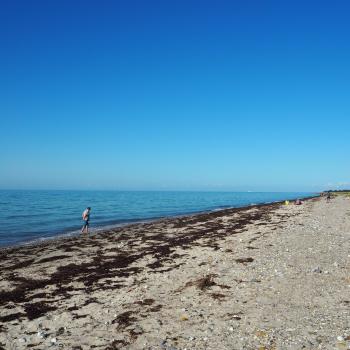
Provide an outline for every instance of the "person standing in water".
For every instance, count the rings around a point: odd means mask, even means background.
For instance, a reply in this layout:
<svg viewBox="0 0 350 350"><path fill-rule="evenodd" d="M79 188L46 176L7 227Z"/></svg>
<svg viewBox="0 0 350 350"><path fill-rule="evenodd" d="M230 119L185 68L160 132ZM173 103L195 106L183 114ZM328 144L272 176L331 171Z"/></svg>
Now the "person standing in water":
<svg viewBox="0 0 350 350"><path fill-rule="evenodd" d="M91 207L87 207L82 214L82 217L84 221L84 224L81 230L81 233L88 233L89 223Z"/></svg>

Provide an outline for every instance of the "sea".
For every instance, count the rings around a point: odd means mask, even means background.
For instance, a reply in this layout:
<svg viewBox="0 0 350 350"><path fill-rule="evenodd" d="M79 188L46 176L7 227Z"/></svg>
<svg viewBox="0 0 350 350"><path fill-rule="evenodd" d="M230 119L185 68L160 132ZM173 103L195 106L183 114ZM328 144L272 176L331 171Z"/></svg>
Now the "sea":
<svg viewBox="0 0 350 350"><path fill-rule="evenodd" d="M81 214L86 207L91 207L90 225L91 231L95 232L110 228L137 222L144 222L161 218L178 216L195 213L214 211L219 209L240 207L254 204L267 203L304 197L314 196L316 193L294 192L241 192L157 191L79 191L9 190L0 190L0 247L4 247L38 242L60 236L75 235L79 233L82 225Z"/></svg>

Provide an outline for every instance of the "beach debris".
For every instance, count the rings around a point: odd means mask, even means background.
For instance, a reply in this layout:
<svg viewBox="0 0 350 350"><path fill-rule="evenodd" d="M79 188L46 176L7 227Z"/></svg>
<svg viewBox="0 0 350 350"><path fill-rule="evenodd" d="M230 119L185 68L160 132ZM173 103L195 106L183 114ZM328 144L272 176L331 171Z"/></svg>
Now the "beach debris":
<svg viewBox="0 0 350 350"><path fill-rule="evenodd" d="M161 340L160 346L162 349L167 350L176 350L178 349L172 346L173 345L168 345L167 342L167 340L163 340L162 342Z"/></svg>
<svg viewBox="0 0 350 350"><path fill-rule="evenodd" d="M255 335L259 338L266 338L268 335L266 331L262 330L257 330L255 333Z"/></svg>
<svg viewBox="0 0 350 350"><path fill-rule="evenodd" d="M216 284L213 279L218 276L213 274L209 274L199 279L194 281L190 281L186 283L184 287L181 288L177 291L181 291L188 287L195 286L199 289L203 291L207 289L212 286L216 285ZM186 299L181 298L182 301Z"/></svg>
<svg viewBox="0 0 350 350"><path fill-rule="evenodd" d="M64 334L64 333L66 329L66 327L61 327L56 331L56 335L58 336Z"/></svg>
<svg viewBox="0 0 350 350"><path fill-rule="evenodd" d="M219 300L219 301L224 299L225 297L226 299L226 295L221 293L212 293L211 296L215 299Z"/></svg>
<svg viewBox="0 0 350 350"><path fill-rule="evenodd" d="M249 263L254 261L254 259L250 257L246 257L248 258L239 258L234 260L238 263L240 263L244 264Z"/></svg>
<svg viewBox="0 0 350 350"><path fill-rule="evenodd" d="M184 314L180 316L180 320L183 321L187 321L189 319L187 315Z"/></svg>
<svg viewBox="0 0 350 350"><path fill-rule="evenodd" d="M236 320L241 320L241 317L239 315L235 314L231 317Z"/></svg>
<svg viewBox="0 0 350 350"><path fill-rule="evenodd" d="M133 332L136 334L142 334L144 332L143 328L139 325L135 325L134 329L133 327Z"/></svg>
<svg viewBox="0 0 350 350"><path fill-rule="evenodd" d="M322 273L322 271L320 267L314 267L316 268L312 269L312 272L315 273Z"/></svg>
<svg viewBox="0 0 350 350"><path fill-rule="evenodd" d="M38 338L43 339L47 337L47 334L43 331L38 331L37 333L37 337L40 337Z"/></svg>
<svg viewBox="0 0 350 350"><path fill-rule="evenodd" d="M132 316L133 312L131 311L126 311L118 316L113 320L110 322L113 324L117 323L118 325L118 330L123 329L129 326L134 322L136 321L136 318Z"/></svg>

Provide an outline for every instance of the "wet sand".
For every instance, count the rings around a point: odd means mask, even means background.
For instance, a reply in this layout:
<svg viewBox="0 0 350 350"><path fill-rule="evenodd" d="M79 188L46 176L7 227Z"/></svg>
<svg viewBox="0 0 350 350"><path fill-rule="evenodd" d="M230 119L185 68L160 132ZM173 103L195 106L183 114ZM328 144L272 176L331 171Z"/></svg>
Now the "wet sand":
<svg viewBox="0 0 350 350"><path fill-rule="evenodd" d="M77 349L347 349L350 345L350 278L349 274L350 234L350 199L339 196L329 203L319 198L307 200L300 206L277 203L214 212L127 226L89 236L70 237L31 246L24 246L0 250L0 349L45 349L52 348Z"/></svg>

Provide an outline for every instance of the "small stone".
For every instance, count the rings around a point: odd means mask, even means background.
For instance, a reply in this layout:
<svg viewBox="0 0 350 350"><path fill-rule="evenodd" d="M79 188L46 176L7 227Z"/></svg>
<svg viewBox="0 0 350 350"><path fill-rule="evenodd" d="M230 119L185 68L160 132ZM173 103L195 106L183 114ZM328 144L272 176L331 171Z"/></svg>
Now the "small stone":
<svg viewBox="0 0 350 350"><path fill-rule="evenodd" d="M56 344L57 343L57 339L55 338L51 338L50 342L52 343L50 344Z"/></svg>
<svg viewBox="0 0 350 350"><path fill-rule="evenodd" d="M19 342L24 343L27 341L26 338L22 337L18 339Z"/></svg>
<svg viewBox="0 0 350 350"><path fill-rule="evenodd" d="M231 326L229 329L230 332L233 332L234 330L233 326L232 328Z"/></svg>
<svg viewBox="0 0 350 350"><path fill-rule="evenodd" d="M338 336L337 339L339 341L344 341L344 337L340 336Z"/></svg>
<svg viewBox="0 0 350 350"><path fill-rule="evenodd" d="M42 331L38 331L37 334L38 337L42 339L46 337L46 334Z"/></svg>
<svg viewBox="0 0 350 350"><path fill-rule="evenodd" d="M143 329L140 325L136 325L133 330L134 332L134 333L138 334L142 334L143 333Z"/></svg>
<svg viewBox="0 0 350 350"><path fill-rule="evenodd" d="M315 273L321 273L322 271L320 267L317 267L313 269L312 272Z"/></svg>
<svg viewBox="0 0 350 350"><path fill-rule="evenodd" d="M65 330L66 330L65 327L61 327L57 330L56 335L60 335L64 334Z"/></svg>

